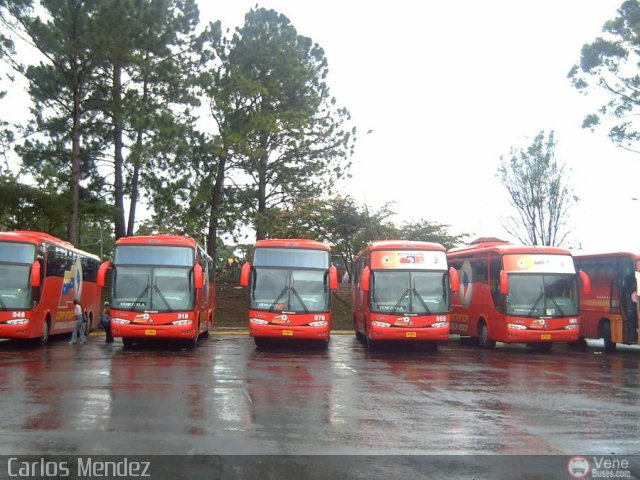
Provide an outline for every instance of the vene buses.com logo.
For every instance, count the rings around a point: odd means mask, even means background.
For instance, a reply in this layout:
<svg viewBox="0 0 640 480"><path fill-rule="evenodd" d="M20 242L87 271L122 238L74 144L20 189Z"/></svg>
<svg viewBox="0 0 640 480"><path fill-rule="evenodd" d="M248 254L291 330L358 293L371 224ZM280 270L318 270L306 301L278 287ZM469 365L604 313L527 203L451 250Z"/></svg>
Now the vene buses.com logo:
<svg viewBox="0 0 640 480"><path fill-rule="evenodd" d="M584 457L580 456L574 456L569 460L567 468L570 475L574 478L580 479L585 478L589 473L591 468L588 459Z"/></svg>

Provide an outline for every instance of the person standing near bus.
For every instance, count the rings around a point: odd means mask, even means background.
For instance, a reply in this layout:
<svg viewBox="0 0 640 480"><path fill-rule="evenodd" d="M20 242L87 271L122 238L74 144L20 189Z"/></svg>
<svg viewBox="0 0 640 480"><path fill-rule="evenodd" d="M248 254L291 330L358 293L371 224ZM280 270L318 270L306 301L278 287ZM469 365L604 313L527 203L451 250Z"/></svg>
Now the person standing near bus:
<svg viewBox="0 0 640 480"><path fill-rule="evenodd" d="M112 335L111 324L110 310L110 306L109 302L104 302L104 304L100 322L101 326L104 328L106 336L106 343L112 343L114 340Z"/></svg>
<svg viewBox="0 0 640 480"><path fill-rule="evenodd" d="M79 340L81 344L84 344L86 341L84 330L84 317L82 308L78 299L73 300L74 305L74 309L75 325L70 342L70 344L75 344L77 340L79 334Z"/></svg>

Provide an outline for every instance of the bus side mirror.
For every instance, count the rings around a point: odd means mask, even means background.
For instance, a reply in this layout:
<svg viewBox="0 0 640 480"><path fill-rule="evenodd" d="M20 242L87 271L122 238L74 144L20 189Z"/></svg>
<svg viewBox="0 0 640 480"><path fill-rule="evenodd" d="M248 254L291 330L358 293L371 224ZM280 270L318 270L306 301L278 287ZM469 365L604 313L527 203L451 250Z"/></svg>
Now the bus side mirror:
<svg viewBox="0 0 640 480"><path fill-rule="evenodd" d="M591 284L589 276L584 271L580 270L579 272L579 276L581 281L582 289L582 294L587 295L591 294L592 288L591 289Z"/></svg>
<svg viewBox="0 0 640 480"><path fill-rule="evenodd" d="M32 287L39 287L41 284L41 278L40 280L41 272L41 266L40 262L37 260L33 262L31 270L31 275L30 282Z"/></svg>
<svg viewBox="0 0 640 480"><path fill-rule="evenodd" d="M242 266L240 277L240 285L243 287L248 287L249 285L249 281L251 269L251 263L247 262Z"/></svg>
<svg viewBox="0 0 640 480"><path fill-rule="evenodd" d="M459 276L457 271L454 267L450 267L449 269L450 281L450 288L452 292L457 293L459 290Z"/></svg>
<svg viewBox="0 0 640 480"><path fill-rule="evenodd" d="M640 272L635 272L636 286L636 292L639 297L640 295Z"/></svg>
<svg viewBox="0 0 640 480"><path fill-rule="evenodd" d="M330 290L336 290L338 287L338 273L336 267L332 264L329 269L329 286Z"/></svg>
<svg viewBox="0 0 640 480"><path fill-rule="evenodd" d="M501 270L500 273L500 293L503 295L507 295L509 292L508 274L503 270Z"/></svg>
<svg viewBox="0 0 640 480"><path fill-rule="evenodd" d="M195 289L202 289L204 286L204 281L203 270L201 265L197 263L194 267L193 272L194 270L194 285Z"/></svg>
<svg viewBox="0 0 640 480"><path fill-rule="evenodd" d="M107 262L103 262L99 268L97 276L97 283L100 288L104 288L106 284L106 274L107 272L111 267L112 266L110 261L105 261Z"/></svg>
<svg viewBox="0 0 640 480"><path fill-rule="evenodd" d="M365 267L362 272L361 279L361 289L367 293L370 289L371 272L369 267Z"/></svg>

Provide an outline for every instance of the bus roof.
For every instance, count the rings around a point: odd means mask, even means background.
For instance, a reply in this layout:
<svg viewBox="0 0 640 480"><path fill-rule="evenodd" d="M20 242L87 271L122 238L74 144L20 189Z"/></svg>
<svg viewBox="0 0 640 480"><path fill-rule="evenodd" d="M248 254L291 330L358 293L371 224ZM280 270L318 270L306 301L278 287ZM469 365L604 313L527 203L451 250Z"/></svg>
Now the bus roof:
<svg viewBox="0 0 640 480"><path fill-rule="evenodd" d="M399 240L384 240L382 241L374 241L369 243L360 253L367 251L386 250L418 250L441 251L446 251L445 247L438 243L421 241Z"/></svg>
<svg viewBox="0 0 640 480"><path fill-rule="evenodd" d="M558 247L519 245L507 242L499 241L497 242L488 242L450 249L447 253L450 256L464 255L469 254L494 252L501 255L510 254L548 254L571 255L570 251Z"/></svg>
<svg viewBox="0 0 640 480"><path fill-rule="evenodd" d="M574 251L572 253L574 257L579 258L584 258L591 257L595 258L602 257L617 257L621 256L630 257L636 260L640 260L640 252L622 251L613 251L609 252L595 251Z"/></svg>
<svg viewBox="0 0 640 480"><path fill-rule="evenodd" d="M100 260L98 256L82 250L76 247L72 243L44 232L19 230L19 231L0 232L0 241L19 242L34 244L38 244L44 242L46 243L63 247L81 254L85 256L94 258Z"/></svg>
<svg viewBox="0 0 640 480"><path fill-rule="evenodd" d="M163 245L186 246L196 247L197 243L193 238L186 236L163 234L157 235L123 237L117 240L116 246L121 245Z"/></svg>
<svg viewBox="0 0 640 480"><path fill-rule="evenodd" d="M330 251L330 247L327 245L319 241L307 239L269 239L265 240L258 240L255 245L255 248L271 247L272 248L289 248L312 249L317 249Z"/></svg>

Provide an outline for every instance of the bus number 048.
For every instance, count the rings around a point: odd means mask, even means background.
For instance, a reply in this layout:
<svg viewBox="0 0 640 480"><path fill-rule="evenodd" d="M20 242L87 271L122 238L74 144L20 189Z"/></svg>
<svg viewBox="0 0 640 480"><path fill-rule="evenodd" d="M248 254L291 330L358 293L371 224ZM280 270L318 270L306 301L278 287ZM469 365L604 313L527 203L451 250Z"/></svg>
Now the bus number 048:
<svg viewBox="0 0 640 480"><path fill-rule="evenodd" d="M18 312L13 312L12 315L13 318L25 318L26 314L26 312L20 311Z"/></svg>

